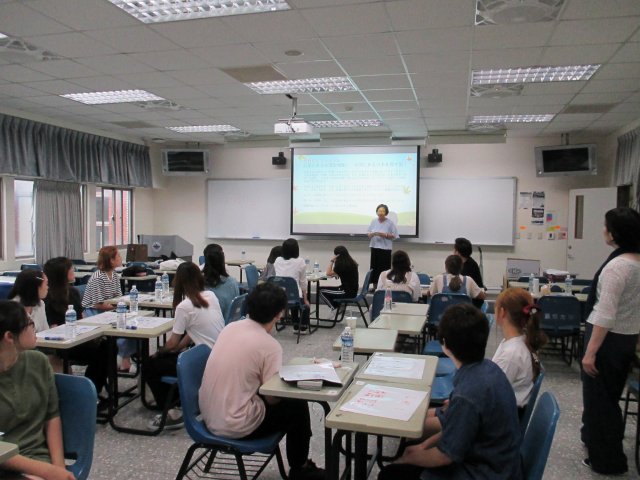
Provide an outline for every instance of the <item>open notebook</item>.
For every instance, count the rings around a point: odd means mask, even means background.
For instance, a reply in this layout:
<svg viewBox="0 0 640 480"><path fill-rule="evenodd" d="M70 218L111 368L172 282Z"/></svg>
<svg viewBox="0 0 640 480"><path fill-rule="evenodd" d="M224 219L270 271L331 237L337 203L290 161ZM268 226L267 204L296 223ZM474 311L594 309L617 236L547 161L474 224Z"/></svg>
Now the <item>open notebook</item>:
<svg viewBox="0 0 640 480"><path fill-rule="evenodd" d="M335 369L331 363L325 364L316 364L292 365L282 366L279 373L281 378L287 382L296 382L304 380L322 380L323 382L338 385L343 385Z"/></svg>

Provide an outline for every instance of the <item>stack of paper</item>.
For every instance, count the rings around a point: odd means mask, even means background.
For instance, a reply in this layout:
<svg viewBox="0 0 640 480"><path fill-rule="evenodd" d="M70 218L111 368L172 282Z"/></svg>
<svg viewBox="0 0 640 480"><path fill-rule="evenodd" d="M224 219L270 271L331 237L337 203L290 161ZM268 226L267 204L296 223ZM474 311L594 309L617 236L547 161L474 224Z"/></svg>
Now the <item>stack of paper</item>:
<svg viewBox="0 0 640 480"><path fill-rule="evenodd" d="M302 380L321 380L328 383L342 385L342 383L333 366L329 363L327 364L318 364L292 365L282 366L280 370L280 376L284 381L291 382L296 382Z"/></svg>
<svg viewBox="0 0 640 480"><path fill-rule="evenodd" d="M414 379L422 379L425 365L425 360L421 359L397 357L387 356L375 355L364 373L370 375L394 377Z"/></svg>

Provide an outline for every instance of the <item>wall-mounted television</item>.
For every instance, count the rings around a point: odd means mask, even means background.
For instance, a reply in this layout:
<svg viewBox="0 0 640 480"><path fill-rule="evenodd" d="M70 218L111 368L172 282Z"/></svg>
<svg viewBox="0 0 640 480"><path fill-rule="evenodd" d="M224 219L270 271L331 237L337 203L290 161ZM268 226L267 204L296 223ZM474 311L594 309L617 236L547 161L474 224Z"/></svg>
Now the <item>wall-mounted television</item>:
<svg viewBox="0 0 640 480"><path fill-rule="evenodd" d="M581 145L571 145L535 147L536 173L538 177L572 175L597 175L596 145L592 144L585 144Z"/></svg>
<svg viewBox="0 0 640 480"><path fill-rule="evenodd" d="M162 149L163 175L200 175L209 173L210 168L209 151L201 149Z"/></svg>

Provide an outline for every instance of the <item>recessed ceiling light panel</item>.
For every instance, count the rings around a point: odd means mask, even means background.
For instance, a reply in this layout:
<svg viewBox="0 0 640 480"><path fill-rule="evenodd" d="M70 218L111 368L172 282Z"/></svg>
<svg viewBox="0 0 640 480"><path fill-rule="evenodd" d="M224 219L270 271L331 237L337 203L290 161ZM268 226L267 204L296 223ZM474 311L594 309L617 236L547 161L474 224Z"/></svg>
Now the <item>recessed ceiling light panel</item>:
<svg viewBox="0 0 640 480"><path fill-rule="evenodd" d="M246 86L261 94L311 93L332 92L355 91L356 87L348 77L327 77L323 78L314 78L308 79L288 80L265 82L257 82L245 83Z"/></svg>
<svg viewBox="0 0 640 480"><path fill-rule="evenodd" d="M118 91L94 92L85 93L67 94L59 96L89 105L98 104L106 104L123 103L140 102L164 100L165 99L149 92L142 90L122 90Z"/></svg>
<svg viewBox="0 0 640 480"><path fill-rule="evenodd" d="M556 66L540 66L493 69L473 70L472 75L472 85L499 84L552 82L563 81L588 81L601 65L597 64L590 65Z"/></svg>
<svg viewBox="0 0 640 480"><path fill-rule="evenodd" d="M7 38L8 38L8 36L0 32L0 39Z"/></svg>
<svg viewBox="0 0 640 480"><path fill-rule="evenodd" d="M173 131L180 133L217 133L238 132L241 130L235 126L229 125L198 125L196 126L189 126L167 127L166 128Z"/></svg>
<svg viewBox="0 0 640 480"><path fill-rule="evenodd" d="M499 25L551 21L557 20L565 0L476 0L476 25Z"/></svg>
<svg viewBox="0 0 640 480"><path fill-rule="evenodd" d="M526 114L522 115L480 115L472 116L469 120L469 125L478 124L508 123L525 123L548 122L552 120L554 116L553 114L543 114L529 115Z"/></svg>
<svg viewBox="0 0 640 480"><path fill-rule="evenodd" d="M144 23L156 23L204 18L288 10L291 8L285 0L108 0L113 4Z"/></svg>
<svg viewBox="0 0 640 480"><path fill-rule="evenodd" d="M313 121L309 122L315 127L320 128L341 128L364 127L380 127L384 125L382 121L377 119L364 119L362 120L345 120L323 121Z"/></svg>

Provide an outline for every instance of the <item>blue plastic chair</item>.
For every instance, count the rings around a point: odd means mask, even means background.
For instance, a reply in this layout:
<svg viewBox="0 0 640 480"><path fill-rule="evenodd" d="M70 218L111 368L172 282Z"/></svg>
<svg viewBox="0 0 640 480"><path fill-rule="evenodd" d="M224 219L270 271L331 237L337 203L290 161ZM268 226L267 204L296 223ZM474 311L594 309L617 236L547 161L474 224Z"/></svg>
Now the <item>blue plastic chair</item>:
<svg viewBox="0 0 640 480"><path fill-rule="evenodd" d="M366 296L368 291L372 270L369 270L365 275L363 285L359 293L355 297L351 298L336 299L335 301L338 305L335 315L334 322L334 327L337 322L343 320L348 305L356 305L364 322L366 327L368 327L367 318L366 320L365 310L368 310L369 306ZM364 302L365 309L364 311L360 302ZM338 317L340 312L342 313L339 321Z"/></svg>
<svg viewBox="0 0 640 480"><path fill-rule="evenodd" d="M447 308L452 305L462 303L471 303L471 298L463 294L439 293L432 297L428 312L427 330L430 336L435 337L438 325L442 316ZM427 342L423 350L423 354L444 357L445 355L438 340L432 340Z"/></svg>
<svg viewBox="0 0 640 480"><path fill-rule="evenodd" d="M240 290L249 293L254 289L258 282L259 276L259 272L256 266L252 264L244 266L244 270L246 277L246 281L239 285Z"/></svg>
<svg viewBox="0 0 640 480"><path fill-rule="evenodd" d="M14 271L5 271L0 274L2 276L16 277L18 276L20 272Z"/></svg>
<svg viewBox="0 0 640 480"><path fill-rule="evenodd" d="M547 284L549 283L549 279L547 277L543 276L533 276L539 280L539 284ZM520 276L517 281L520 282L528 282L530 278L529 276Z"/></svg>
<svg viewBox="0 0 640 480"><path fill-rule="evenodd" d="M635 368L627 381L627 390L625 400L625 406L623 415L625 427L628 414L630 415L636 416L635 450L635 463L638 474L640 474L640 419L638 419L639 411L637 407L635 412L628 411L630 402L636 403L636 405L640 405L640 379ZM632 401L631 397L635 397Z"/></svg>
<svg viewBox="0 0 640 480"><path fill-rule="evenodd" d="M43 270L41 266L38 264L22 264L21 266L21 270L30 270L28 269L41 271Z"/></svg>
<svg viewBox="0 0 640 480"><path fill-rule="evenodd" d="M88 262L83 259L71 259L72 264L75 265L88 265Z"/></svg>
<svg viewBox="0 0 640 480"><path fill-rule="evenodd" d="M287 479L279 445L285 433L279 432L262 438L247 440L227 438L210 433L200 418L199 392L205 367L211 351L208 346L201 344L184 352L179 355L177 365L178 383L185 427L188 434L194 442L189 448L175 480L183 479L193 468L208 473L214 465L216 455L221 452L234 456L240 477L244 480L248 479L243 456L252 454L256 452L267 455L267 459L262 464L253 477L256 479L275 454L281 477ZM192 458L198 449L204 450L192 463Z"/></svg>
<svg viewBox="0 0 640 480"><path fill-rule="evenodd" d="M200 255L198 261L199 265L204 265L205 263L205 257L204 255Z"/></svg>
<svg viewBox="0 0 640 480"><path fill-rule="evenodd" d="M235 321L239 320L245 316L246 302L247 296L249 295L245 293L234 298L229 306L227 311L224 317L225 321L225 325Z"/></svg>
<svg viewBox="0 0 640 480"><path fill-rule="evenodd" d="M371 315L370 317L371 321L375 320L379 315L384 305L385 290L378 290L374 293L371 308ZM401 303L413 303L412 297L410 293L403 291L392 291L392 302Z"/></svg>
<svg viewBox="0 0 640 480"><path fill-rule="evenodd" d="M435 377L431 389L430 404L442 405L450 396L453 389L453 383L454 373L449 375Z"/></svg>
<svg viewBox="0 0 640 480"><path fill-rule="evenodd" d="M431 284L431 279L429 275L425 273L419 273L416 275L418 275L420 282L421 286L427 286Z"/></svg>
<svg viewBox="0 0 640 480"><path fill-rule="evenodd" d="M525 433L526 429L531 417L539 392L541 385L545 375L545 370L541 367L540 373L534 383L529 400L526 406L522 417L520 420L520 424L523 437Z"/></svg>
<svg viewBox="0 0 640 480"><path fill-rule="evenodd" d="M568 365L571 365L573 357L577 358L579 353L578 348L582 315L582 311L580 303L574 296L544 296L537 301L542 311L542 319L540 327L551 339L560 339L561 343L561 353L562 357ZM566 356L569 338L571 341L568 358Z"/></svg>
<svg viewBox="0 0 640 480"><path fill-rule="evenodd" d="M67 470L73 473L77 480L84 480L88 478L92 465L96 424L97 402L97 394L93 384L87 377L59 374L55 374L55 381L58 392L60 415L62 425L64 446L64 458L75 460L73 464L67 466Z"/></svg>
<svg viewBox="0 0 640 480"><path fill-rule="evenodd" d="M523 440L521 447L521 453L523 464L524 479L529 480L542 480L548 456L552 443L560 413L558 404L554 396L549 392L543 393L534 410Z"/></svg>
<svg viewBox="0 0 640 480"><path fill-rule="evenodd" d="M285 315L284 324L280 321L280 325L276 325L276 330L279 331L283 329L285 324L288 323L289 318L288 316L290 310L299 309L299 319L302 320L303 309L308 308L300 298L297 281L291 277L275 276L269 278L267 281L275 284L284 289L287 296L287 308L285 311ZM301 330L298 328L297 344L299 342ZM311 328L308 333L312 333Z"/></svg>
<svg viewBox="0 0 640 480"><path fill-rule="evenodd" d="M447 357L443 357L438 359L436 370L436 377L453 375L457 370L454 363L451 359Z"/></svg>
<svg viewBox="0 0 640 480"><path fill-rule="evenodd" d="M7 299L13 287L13 284L7 283L0 283L0 300L2 300Z"/></svg>

